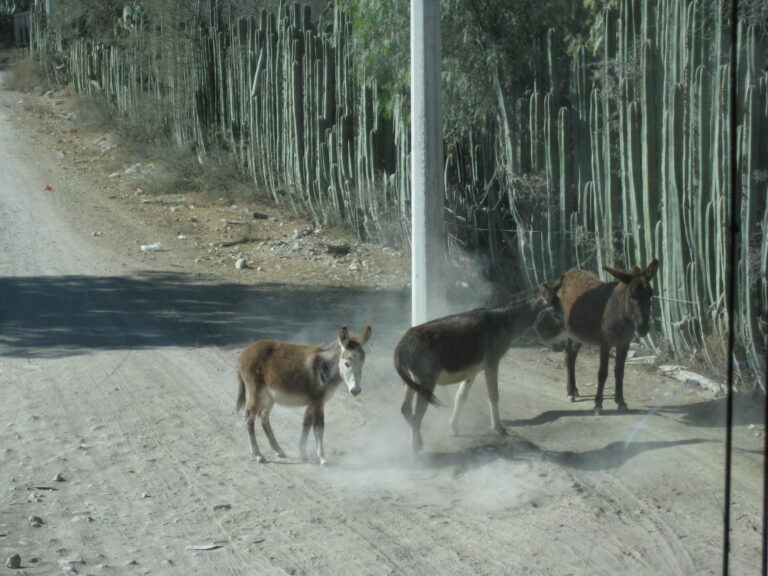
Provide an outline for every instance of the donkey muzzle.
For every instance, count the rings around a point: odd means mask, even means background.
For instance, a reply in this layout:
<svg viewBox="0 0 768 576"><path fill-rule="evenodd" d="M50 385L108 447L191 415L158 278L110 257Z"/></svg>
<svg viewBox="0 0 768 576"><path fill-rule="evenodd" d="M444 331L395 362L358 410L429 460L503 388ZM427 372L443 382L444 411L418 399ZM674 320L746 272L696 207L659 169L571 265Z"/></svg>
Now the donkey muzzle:
<svg viewBox="0 0 768 576"><path fill-rule="evenodd" d="M354 396L360 395L361 389L359 386L354 386L354 387L349 389L351 394Z"/></svg>

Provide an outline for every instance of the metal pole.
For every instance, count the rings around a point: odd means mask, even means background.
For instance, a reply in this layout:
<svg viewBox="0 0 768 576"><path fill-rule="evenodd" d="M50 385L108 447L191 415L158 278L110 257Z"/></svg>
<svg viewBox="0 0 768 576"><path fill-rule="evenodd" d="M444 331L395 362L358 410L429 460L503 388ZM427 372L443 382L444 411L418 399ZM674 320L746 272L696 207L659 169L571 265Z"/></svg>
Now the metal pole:
<svg viewBox="0 0 768 576"><path fill-rule="evenodd" d="M411 0L411 156L412 200L411 207L412 229L411 241L412 251L412 324L417 325L435 317L443 302L442 272L444 257L444 200L442 176L443 158L442 141L440 4L439 0Z"/></svg>

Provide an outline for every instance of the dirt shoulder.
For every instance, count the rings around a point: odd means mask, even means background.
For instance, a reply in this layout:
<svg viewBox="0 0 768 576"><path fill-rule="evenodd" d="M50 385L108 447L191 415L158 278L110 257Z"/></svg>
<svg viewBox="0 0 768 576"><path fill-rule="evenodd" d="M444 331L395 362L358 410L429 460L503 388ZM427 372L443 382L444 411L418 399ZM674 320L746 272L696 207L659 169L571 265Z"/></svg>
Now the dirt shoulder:
<svg viewBox="0 0 768 576"><path fill-rule="evenodd" d="M400 250L361 242L341 229L314 229L311 222L296 215L288 208L255 199L244 202L231 200L212 189L205 192L165 193L162 186L166 169L161 158L145 158L137 160L135 152L127 152L113 135L88 128L79 120L74 98L65 91L23 94L0 91L0 105L11 109L13 121L29 141L18 144L28 148L31 154L43 154L57 167L47 187L58 206L74 221L81 232L92 237L94 244L100 244L148 269L171 268L178 271L204 275L211 274L239 283L263 282L382 288L398 288L407 285L410 271L408 255Z"/></svg>

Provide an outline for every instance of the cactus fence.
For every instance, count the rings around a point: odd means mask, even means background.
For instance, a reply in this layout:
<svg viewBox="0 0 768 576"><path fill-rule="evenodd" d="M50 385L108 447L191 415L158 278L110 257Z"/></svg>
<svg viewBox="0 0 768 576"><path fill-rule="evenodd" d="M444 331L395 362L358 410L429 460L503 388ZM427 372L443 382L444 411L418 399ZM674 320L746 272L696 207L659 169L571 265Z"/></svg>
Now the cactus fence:
<svg viewBox="0 0 768 576"><path fill-rule="evenodd" d="M740 182L738 301L735 320L740 355L756 373L764 369L768 328L768 210L768 61L765 29L738 22L737 71L729 70L729 23L723 21L727 0L620 0L618 9L605 12L603 54L591 59L582 48L567 61L555 29L546 38L548 55L533 86L516 87L513 94L497 82L497 107L482 130L472 131L446 155L446 213L450 226L450 247L468 244L483 261L512 268L529 285L555 277L572 265L600 271L603 265L645 265L655 256L661 261L655 310L663 343L680 356L700 355L719 366L725 353L727 247L729 240L731 179L728 160L731 129L737 129ZM125 10L119 25L127 40L120 49L79 39L64 46L59 33L37 16L33 24L32 49L41 55L54 51L66 58L70 85L79 93L106 97L124 116L159 126L178 146L193 149L203 158L210 148L225 146L257 184L277 201L288 202L320 224L342 220L367 239L408 239L409 196L407 98L403 98L392 119L381 116L378 89L361 68L354 33L344 13L332 8L314 21L308 8L297 5L235 21L225 20L210 0L206 16L180 36L167 21L147 23L138 5ZM737 74L737 127L730 126L730 74Z"/></svg>

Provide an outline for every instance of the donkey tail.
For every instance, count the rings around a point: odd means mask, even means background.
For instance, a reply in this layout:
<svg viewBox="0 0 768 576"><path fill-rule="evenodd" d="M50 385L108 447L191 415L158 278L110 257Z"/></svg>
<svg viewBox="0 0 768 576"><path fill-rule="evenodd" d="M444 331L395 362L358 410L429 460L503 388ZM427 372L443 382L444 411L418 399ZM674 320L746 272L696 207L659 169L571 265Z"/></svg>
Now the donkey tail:
<svg viewBox="0 0 768 576"><path fill-rule="evenodd" d="M241 374L238 371L237 379L238 377L238 395L236 404L235 413L239 413L242 409L245 403L245 384Z"/></svg>
<svg viewBox="0 0 768 576"><path fill-rule="evenodd" d="M434 394L433 392L426 387L414 381L413 379L400 361L399 355L396 350L395 361L395 368L401 378L407 386L413 390L420 396L424 398L430 404L434 406L443 406L443 405Z"/></svg>

